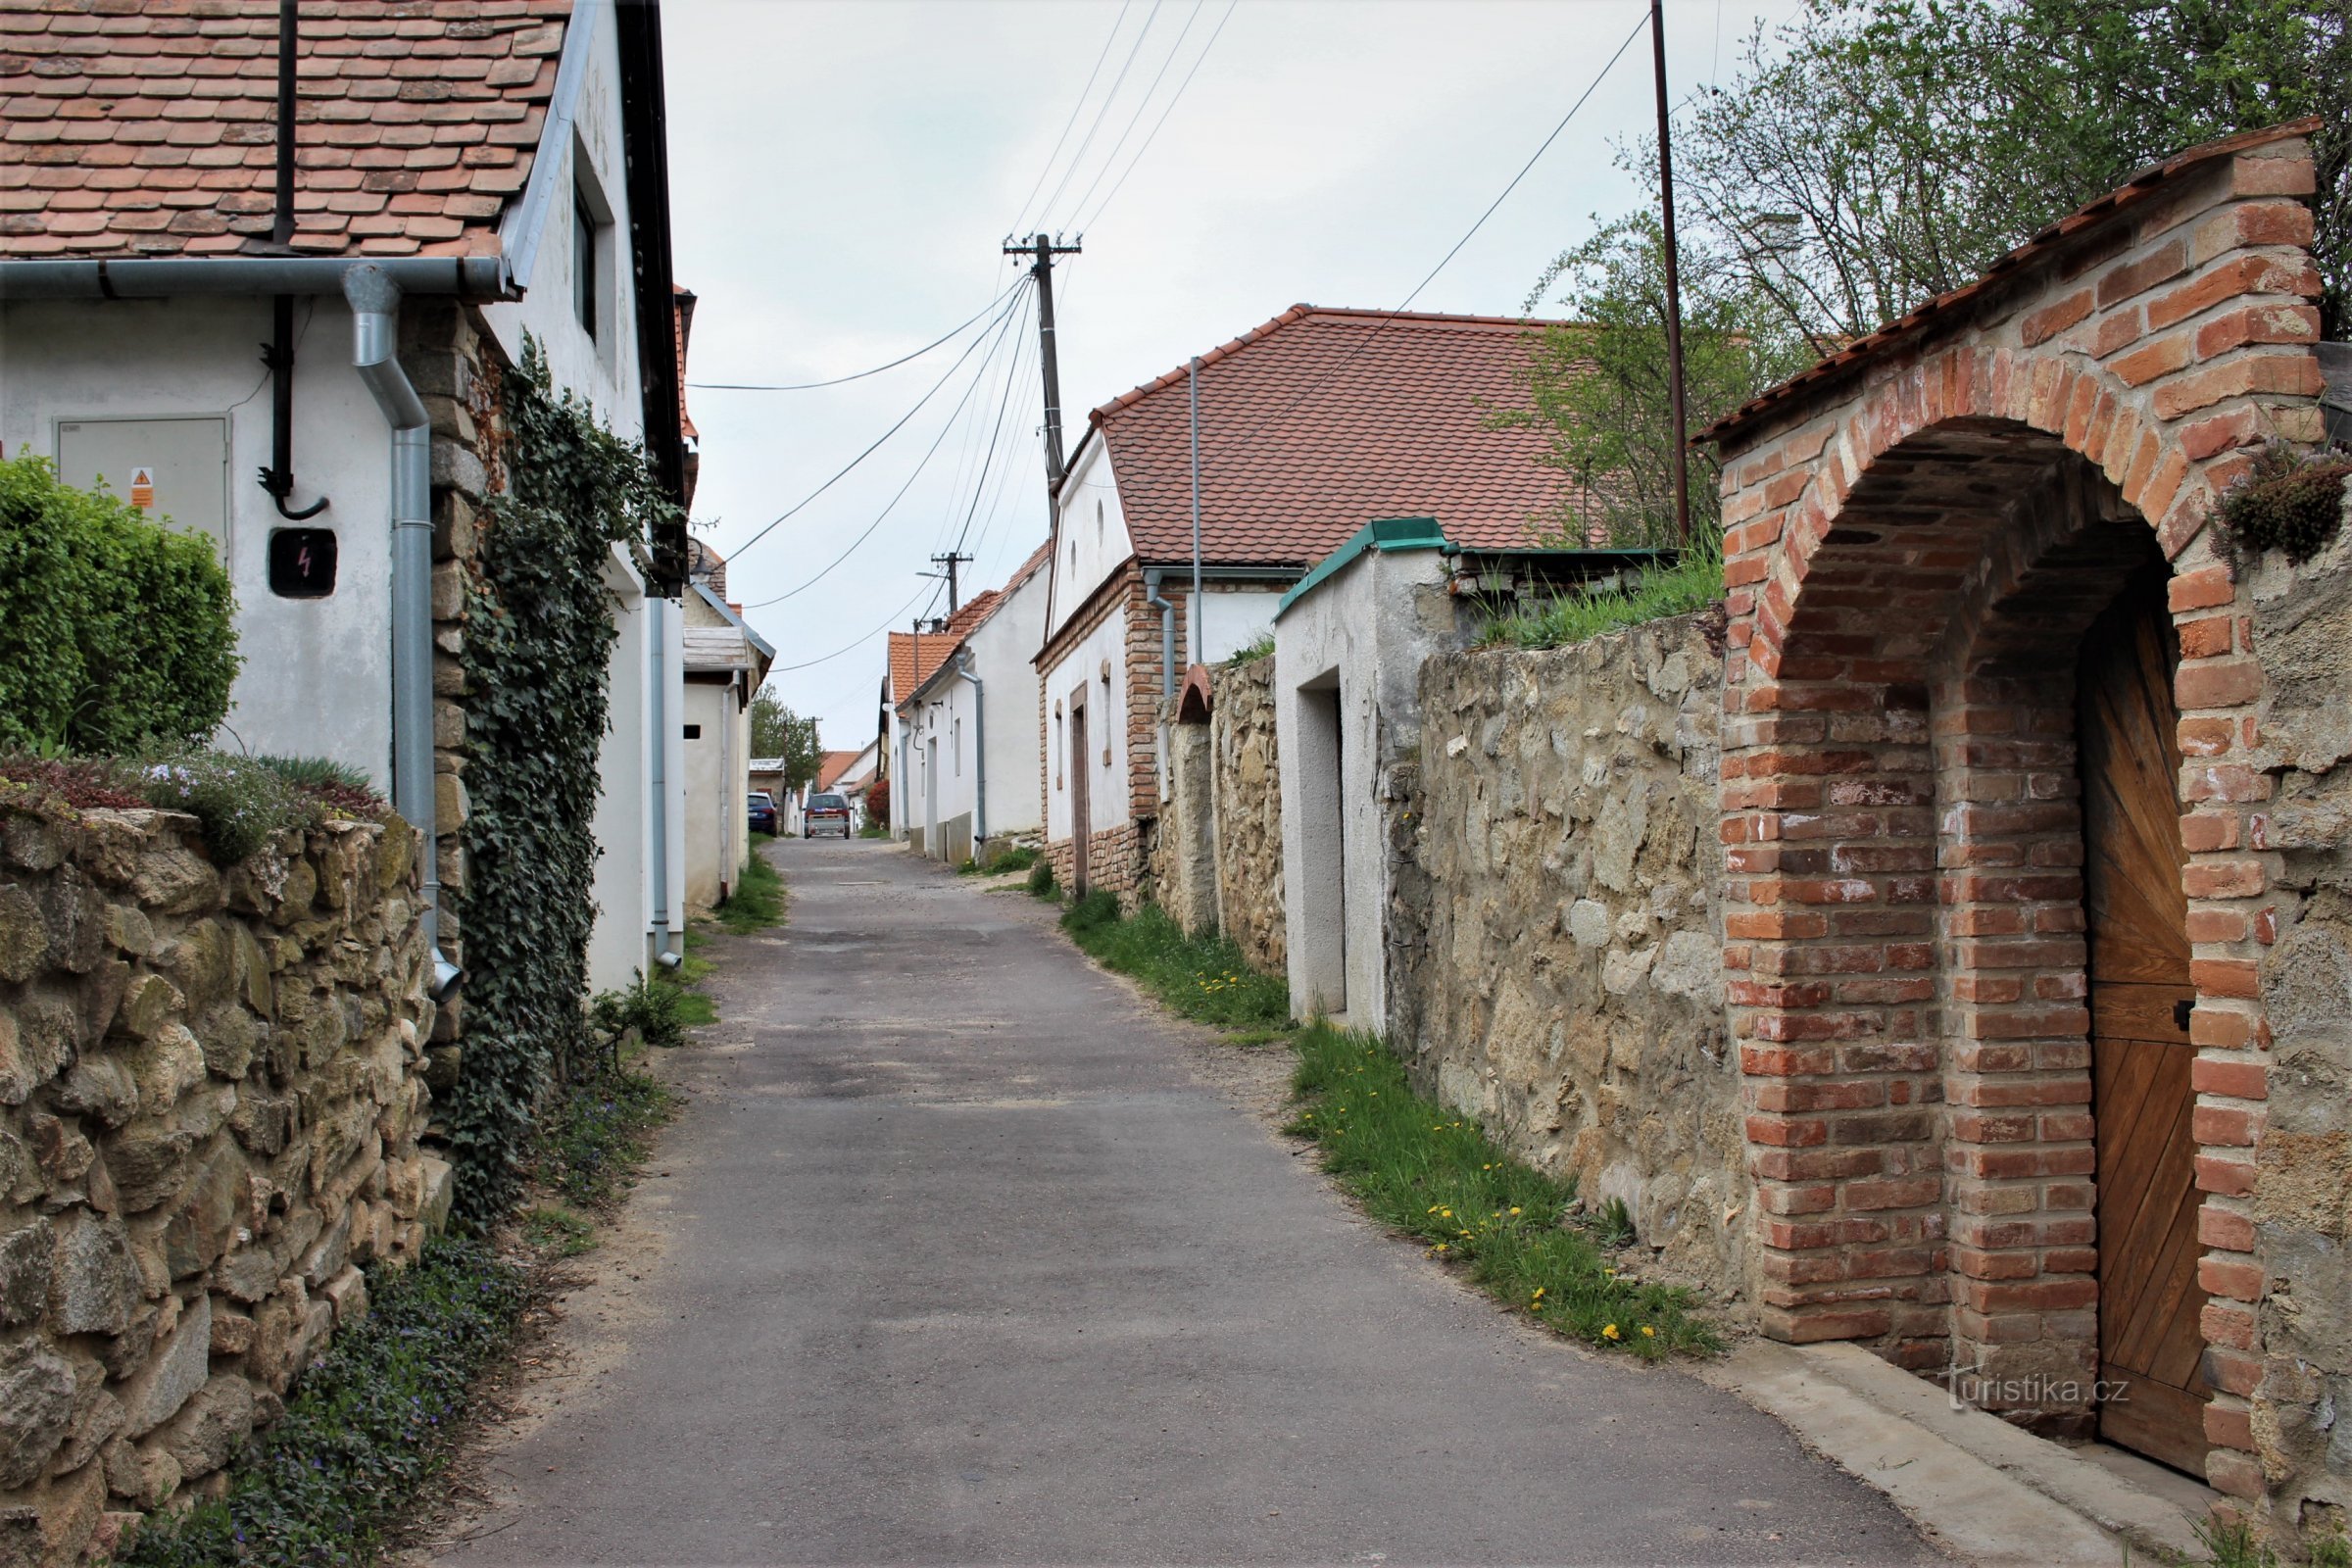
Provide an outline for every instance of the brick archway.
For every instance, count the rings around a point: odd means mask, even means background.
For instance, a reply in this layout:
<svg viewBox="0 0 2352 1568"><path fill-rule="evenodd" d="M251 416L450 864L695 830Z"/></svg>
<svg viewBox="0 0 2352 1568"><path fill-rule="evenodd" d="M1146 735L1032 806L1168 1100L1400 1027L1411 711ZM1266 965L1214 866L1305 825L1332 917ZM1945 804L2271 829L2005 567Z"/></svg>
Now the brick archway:
<svg viewBox="0 0 2352 1568"><path fill-rule="evenodd" d="M2256 976L2277 858L2266 852L2253 716L2263 678L2248 645L2251 609L2205 527L2214 498L2267 436L2316 437L2316 277L2308 262L2310 162L2293 133L2224 144L2125 191L2020 253L1993 274L1723 423L1729 609L1722 789L1729 1019L1746 1076L1759 1313L1766 1332L1791 1340L1856 1339L1920 1371L1966 1366L2034 1391L1986 1401L2037 1428L2081 1431L2089 1406L2049 1392L2095 1376L2096 1248L2072 688L2075 645L2137 562L2165 560L2181 657L2176 679L2193 984L2198 1171L2212 1481L2247 1496L2261 1492L2247 1411L2262 1277L2246 1203L2267 1085Z"/></svg>

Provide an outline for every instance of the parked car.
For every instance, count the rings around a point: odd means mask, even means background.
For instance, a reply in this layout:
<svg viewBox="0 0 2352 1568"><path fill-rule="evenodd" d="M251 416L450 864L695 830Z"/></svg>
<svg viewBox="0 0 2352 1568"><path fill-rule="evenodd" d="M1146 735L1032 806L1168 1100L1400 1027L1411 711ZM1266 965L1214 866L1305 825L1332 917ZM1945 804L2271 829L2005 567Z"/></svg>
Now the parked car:
<svg viewBox="0 0 2352 1568"><path fill-rule="evenodd" d="M847 798L839 793L826 792L810 795L804 810L804 838L814 837L817 826L824 825L829 832L837 828L840 836L846 840L853 834L853 814Z"/></svg>
<svg viewBox="0 0 2352 1568"><path fill-rule="evenodd" d="M749 792L749 826L752 831L764 833L774 836L780 832L780 815L772 797L765 791Z"/></svg>

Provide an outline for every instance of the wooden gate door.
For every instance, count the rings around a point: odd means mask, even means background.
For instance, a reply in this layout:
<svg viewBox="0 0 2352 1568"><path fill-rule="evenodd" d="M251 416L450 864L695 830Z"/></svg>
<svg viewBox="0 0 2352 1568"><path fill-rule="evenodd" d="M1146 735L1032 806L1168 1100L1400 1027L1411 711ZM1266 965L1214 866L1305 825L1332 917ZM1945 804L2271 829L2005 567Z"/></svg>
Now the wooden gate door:
<svg viewBox="0 0 2352 1568"><path fill-rule="evenodd" d="M1072 896L1083 899L1090 890L1090 782L1092 761L1083 689L1071 699L1068 762L1072 819Z"/></svg>
<svg viewBox="0 0 2352 1568"><path fill-rule="evenodd" d="M2095 1139L2102 1437L2202 1478L2206 1451L2202 1410L2211 1391L2202 1374L2194 1153L2188 1020L2193 1002L2177 782L2180 760L2173 688L2178 646L2165 600L2164 570L2140 574L2085 636L2080 667L2079 735L2082 786Z"/></svg>

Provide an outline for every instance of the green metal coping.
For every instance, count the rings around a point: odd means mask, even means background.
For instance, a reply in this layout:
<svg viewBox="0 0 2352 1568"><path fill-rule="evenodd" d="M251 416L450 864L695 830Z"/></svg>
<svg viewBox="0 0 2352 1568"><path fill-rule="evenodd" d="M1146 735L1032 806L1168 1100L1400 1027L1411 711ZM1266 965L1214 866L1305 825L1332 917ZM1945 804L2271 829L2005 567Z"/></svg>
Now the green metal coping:
<svg viewBox="0 0 2352 1568"><path fill-rule="evenodd" d="M1274 618L1278 621L1295 603L1367 550L1395 553L1450 548L1436 517L1428 516L1375 519L1320 562L1281 598Z"/></svg>

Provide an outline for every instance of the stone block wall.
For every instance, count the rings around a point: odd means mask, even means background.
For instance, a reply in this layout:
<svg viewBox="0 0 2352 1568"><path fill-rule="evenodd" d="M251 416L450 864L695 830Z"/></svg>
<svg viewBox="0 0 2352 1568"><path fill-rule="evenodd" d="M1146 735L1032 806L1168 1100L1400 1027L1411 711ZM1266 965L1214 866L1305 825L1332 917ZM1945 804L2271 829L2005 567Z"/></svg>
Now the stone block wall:
<svg viewBox="0 0 2352 1568"><path fill-rule="evenodd" d="M428 1098L421 1074L435 1010L425 996L415 834L403 825L335 822L224 869L205 858L193 817L149 810L40 813L0 808L0 1563L70 1561L105 1539L109 1513L146 1509L220 1484L223 1463L341 1324L368 1310L360 1264L412 1257L447 1210L448 1166L418 1151Z"/></svg>
<svg viewBox="0 0 2352 1568"><path fill-rule="evenodd" d="M1421 668L1419 878L1398 877L1399 897L1427 906L1390 924L1417 949L1390 953L1399 1002L1391 1040L1421 1083L1543 1169L1576 1179L1588 1200L1622 1199L1667 1273L1725 1297L1741 1287L1748 1214L1740 1068L1725 1033L1721 930L1722 848L1716 835L1721 664L1710 616L1690 615L1608 634L1565 650L1441 653Z"/></svg>
<svg viewBox="0 0 2352 1568"><path fill-rule="evenodd" d="M2352 516L2329 548L2298 568L2272 555L2246 575L2253 608L2251 634L2270 691L2258 722L2258 761L2274 787L2268 806L2254 816L2252 849L2279 857L2270 902L2244 915L2267 948L2259 969L2269 1073L2217 1058L2197 1062L2197 1088L2253 1104L2255 1172L2250 1187L2213 1195L2200 1217L2207 1243L2257 1257L2267 1292L2219 1293L2206 1308L2208 1359L2218 1386L2246 1399L2257 1481L2276 1521L2292 1529L2342 1528L2352 1507L2352 1450L2341 1416L2352 1404Z"/></svg>
<svg viewBox="0 0 2352 1568"><path fill-rule="evenodd" d="M1217 924L1253 967L1271 975L1286 973L1287 948L1280 782L1273 693L1274 658L1270 655L1249 662L1218 666L1211 673L1212 706L1207 752L1213 807Z"/></svg>

